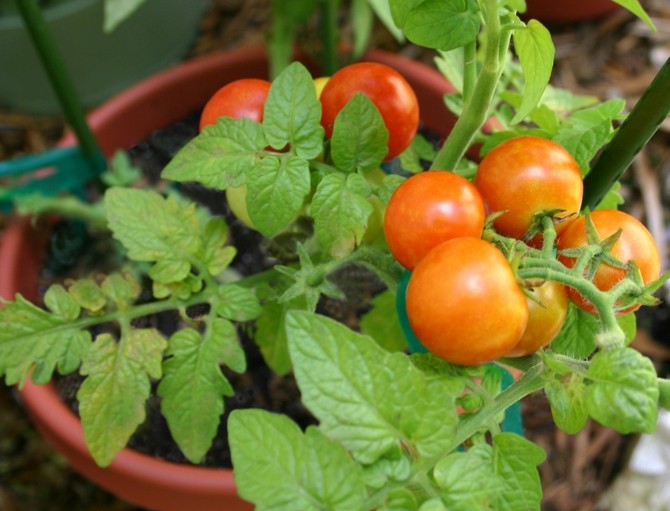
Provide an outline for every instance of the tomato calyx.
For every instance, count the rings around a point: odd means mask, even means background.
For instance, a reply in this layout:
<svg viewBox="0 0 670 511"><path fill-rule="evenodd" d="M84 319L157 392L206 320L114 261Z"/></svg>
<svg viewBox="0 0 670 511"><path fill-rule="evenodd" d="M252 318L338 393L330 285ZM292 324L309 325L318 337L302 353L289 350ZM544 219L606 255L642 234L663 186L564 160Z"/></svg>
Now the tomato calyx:
<svg viewBox="0 0 670 511"><path fill-rule="evenodd" d="M492 228L484 229L484 239L496 245L506 256L525 295L532 299L532 290L544 281L560 283L567 291L571 301L576 294L584 298L593 309L586 311L596 315L602 326L595 342L602 348L620 347L625 345L625 335L616 317L642 305L653 305L658 303L658 299L654 294L670 276L666 274L650 282L645 280L635 260L621 261L611 252L622 235L616 232L601 239L592 223L587 219L589 235L584 245L566 248L557 247L555 225L551 217L545 216L542 220L543 229L538 233L543 239L543 246L538 247L520 240L501 235ZM618 270L623 275L612 287L601 289L595 277L602 264ZM570 258L572 264L566 263L566 257Z"/></svg>

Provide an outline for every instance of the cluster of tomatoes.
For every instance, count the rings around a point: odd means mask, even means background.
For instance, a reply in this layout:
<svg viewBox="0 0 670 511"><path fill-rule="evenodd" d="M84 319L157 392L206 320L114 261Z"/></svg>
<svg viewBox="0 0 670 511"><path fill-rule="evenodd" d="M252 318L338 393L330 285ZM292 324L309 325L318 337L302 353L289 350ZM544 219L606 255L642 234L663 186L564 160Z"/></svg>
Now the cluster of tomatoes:
<svg viewBox="0 0 670 511"><path fill-rule="evenodd" d="M357 62L343 67L330 77L318 77L314 79L314 85L322 107L321 123L329 140L332 135L336 117L357 92L365 94L374 104L381 115L389 135L387 145L388 151L383 161L389 161L405 150L411 143L417 131L419 123L419 107L417 98L412 88L402 75L392 68L384 64L372 62ZM215 92L207 102L201 113L199 125L200 130L215 123L219 117L246 118L262 123L265 104L272 83L268 80L256 78L243 78L228 83ZM254 228L246 207L246 186L226 189L226 198L233 213L250 228Z"/></svg>
<svg viewBox="0 0 670 511"><path fill-rule="evenodd" d="M549 139L524 135L500 143L481 160L473 182L447 170L430 170L409 177L393 192L383 214L383 235L392 254L411 273L406 296L407 315L415 335L430 352L450 362L463 365L475 365L510 356L526 356L549 344L563 327L570 301L588 312L596 313L594 306L575 289L552 280L520 282L508 260L495 244L482 239L488 218L492 218L492 227L499 235L521 240L533 247L542 245L541 234L532 235L538 218L544 214L553 217L559 261L568 269L576 263L569 251L594 242L587 236L586 217L580 214L584 185L579 165L567 150ZM362 62L345 66L331 77L313 80L322 106L322 122L327 138L331 136L336 116L356 93L364 93L378 108L389 134L385 162L407 149L419 127L419 108L417 98L408 82L396 71L381 63ZM660 259L654 239L644 226L631 215L615 210L598 210L589 215L601 241L620 232L618 239L608 249L614 259L625 264L634 261L645 284L659 277ZM266 80L251 78L231 82L215 93L202 111L200 129L215 122L220 116L245 117L260 122L271 83ZM607 291L627 276L625 266L604 262L589 277L599 290ZM226 189L229 205L238 218L253 227L246 210L245 187ZM616 312L631 312L635 307Z"/></svg>
<svg viewBox="0 0 670 511"><path fill-rule="evenodd" d="M525 242L530 246L543 245L541 234L533 235L535 222L544 213L553 217L559 261L568 269L576 263L574 250L595 241L587 236L586 217L580 214L583 192L582 174L576 161L563 147L548 139L532 136L521 136L501 142L483 158L472 182L449 171L433 170L411 176L395 190L387 205L384 229L389 248L400 263L411 272L406 297L407 315L415 335L429 351L450 362L463 365L475 365L506 357L528 355L551 343L563 326L570 300L586 311L596 313L593 305L572 287L550 280L520 283L507 258L496 245L481 238L489 214L496 233ZM624 264L634 260L645 284L657 278L660 271L660 260L654 239L645 227L632 216L617 210L597 210L589 215L601 241L620 232L618 239L608 249L614 264L601 263L589 277L598 289L608 291L627 276ZM630 312L636 307L616 312Z"/></svg>

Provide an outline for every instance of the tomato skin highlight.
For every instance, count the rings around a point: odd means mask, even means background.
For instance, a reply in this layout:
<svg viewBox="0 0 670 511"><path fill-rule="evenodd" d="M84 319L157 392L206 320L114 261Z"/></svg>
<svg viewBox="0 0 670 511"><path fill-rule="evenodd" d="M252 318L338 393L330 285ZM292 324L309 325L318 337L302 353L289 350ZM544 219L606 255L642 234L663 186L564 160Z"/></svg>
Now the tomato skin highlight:
<svg viewBox="0 0 670 511"><path fill-rule="evenodd" d="M411 274L407 288L406 301L407 315L413 331L425 348L436 356L454 364L465 365L477 365L496 360L510 351L518 342L526 327L529 313L526 298L517 283L515 276L503 254L494 246L478 238L456 238L442 243L425 256Z"/></svg>
<svg viewBox="0 0 670 511"><path fill-rule="evenodd" d="M484 203L477 189L467 179L448 171L432 170L413 175L398 186L391 196L387 205L384 220L384 233L389 249L396 259L407 269L413 269L432 248L449 239L460 237L481 237L486 215Z"/></svg>
<svg viewBox="0 0 670 511"><path fill-rule="evenodd" d="M419 123L419 109L417 97L410 85L400 73L384 64L369 62L359 62L343 67L331 76L321 92L322 116L321 123L325 130L327 138L331 138L336 116L341 111L357 92L361 92L371 100L380 112L389 133L388 150L384 161L389 161L407 148L417 132Z"/></svg>
<svg viewBox="0 0 670 511"><path fill-rule="evenodd" d="M520 357L532 354L542 348L549 346L559 333L566 320L569 300L564 286L558 282L547 281L532 290L536 299L527 298L529 314L527 326L518 343L504 356L509 357Z"/></svg>
<svg viewBox="0 0 670 511"><path fill-rule="evenodd" d="M611 253L614 257L625 263L633 260L637 264L645 284L657 279L660 275L661 261L655 240L649 231L639 220L627 213L616 210L597 210L590 213L590 217L601 240L605 239L622 229L621 235L612 248ZM586 216L581 216L572 222L562 233L558 238L559 260L568 267L574 267L575 259L561 255L560 251L568 249L581 247L587 245L586 226ZM604 291L609 290L625 277L625 269L617 268L603 263L597 268L593 281L597 288ZM572 288L567 287L568 298L582 309L593 314L598 314L593 304ZM639 304L617 312L617 314L624 314L639 309Z"/></svg>
<svg viewBox="0 0 670 511"><path fill-rule="evenodd" d="M264 107L271 84L267 80L252 78L245 78L228 83L216 91L206 103L201 114L199 125L200 130L209 125L215 124L218 118L224 116L235 118L247 118L259 122L263 119Z"/></svg>
<svg viewBox="0 0 670 511"><path fill-rule="evenodd" d="M580 210L583 197L583 180L579 166L570 153L558 144L548 139L534 136L520 136L502 142L486 154L479 165L474 181L484 200L490 213L506 212L494 220L494 227L501 234L521 240L530 228L536 214L545 211L562 210L554 216L558 219L576 216ZM560 232L567 227L569 221L556 222L556 231Z"/></svg>

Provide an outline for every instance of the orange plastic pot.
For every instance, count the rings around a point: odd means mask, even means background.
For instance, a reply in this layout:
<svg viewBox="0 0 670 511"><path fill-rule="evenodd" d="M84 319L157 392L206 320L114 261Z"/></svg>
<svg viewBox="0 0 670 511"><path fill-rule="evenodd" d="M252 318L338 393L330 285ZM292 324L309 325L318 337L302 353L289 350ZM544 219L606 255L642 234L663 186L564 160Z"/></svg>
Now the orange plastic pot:
<svg viewBox="0 0 670 511"><path fill-rule="evenodd" d="M79 420L59 398L53 385L36 385L28 382L20 393L27 410L40 432L69 462L82 475L122 499L147 509L163 511L208 510L248 511L254 508L237 496L232 470L178 465L150 457L127 448L122 451L109 467L102 469L95 464L87 449ZM105 154L109 156L119 148L127 148L146 138L152 131L183 119L200 108L219 87L232 80L245 77L267 77L268 63L265 50L261 48L247 48L229 52L215 54L181 64L143 81L108 101L90 114L88 120ZM38 296L38 275L43 261L46 231L33 228L29 218L16 217L7 226L0 245L0 296L12 300L18 291L31 300ZM455 119L445 107L442 96L453 88L438 72L419 63L382 51L370 51L365 58L390 65L403 74L414 88L418 96L424 125L439 134L449 133ZM74 137L67 133L61 145L74 144Z"/></svg>

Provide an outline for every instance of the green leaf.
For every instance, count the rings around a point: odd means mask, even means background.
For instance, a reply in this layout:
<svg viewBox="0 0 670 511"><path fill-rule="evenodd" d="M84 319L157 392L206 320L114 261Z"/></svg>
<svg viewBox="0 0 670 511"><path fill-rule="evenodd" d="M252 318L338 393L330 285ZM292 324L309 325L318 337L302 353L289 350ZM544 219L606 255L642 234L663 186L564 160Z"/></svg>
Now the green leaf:
<svg viewBox="0 0 670 511"><path fill-rule="evenodd" d="M350 18L352 25L354 41L352 55L354 60L358 60L362 56L369 46L374 25L374 13L368 0L352 0L350 10Z"/></svg>
<svg viewBox="0 0 670 511"><path fill-rule="evenodd" d="M495 469L504 486L498 497L495 507L496 511L539 510L542 497L542 488L537 466L545 461L546 453L536 444L518 435L511 433L501 433L494 436L493 440Z"/></svg>
<svg viewBox="0 0 670 511"><path fill-rule="evenodd" d="M408 488L400 487L402 488L396 488L390 491L383 505L378 508L379 511L418 511L418 503L415 494Z"/></svg>
<svg viewBox="0 0 670 511"><path fill-rule="evenodd" d="M437 154L435 147L420 134L416 134L409 147L404 150L399 156L402 168L412 173L418 173L423 171L424 167L421 161L432 162ZM392 175L385 177L385 185L390 178L396 179L401 177L396 175ZM385 197L386 203L389 197ZM390 196L390 190L388 195Z"/></svg>
<svg viewBox="0 0 670 511"><path fill-rule="evenodd" d="M145 402L151 391L151 378L160 378L162 355L167 343L155 329L138 329L127 332L118 343L108 334L99 335L86 355L81 366L81 373L87 377L78 391L79 408L86 444L97 464L102 467L108 466L121 449L125 447L130 437L145 418Z"/></svg>
<svg viewBox="0 0 670 511"><path fill-rule="evenodd" d="M525 82L522 102L511 123L515 124L524 119L538 104L551 77L555 51L550 32L537 20L530 20L525 28L517 28L513 31L514 47L522 67Z"/></svg>
<svg viewBox="0 0 670 511"><path fill-rule="evenodd" d="M618 191L621 189L621 183L618 181L613 184L611 188L606 194L602 200L600 201L595 209L597 210L602 209L619 209L619 207L625 203L625 200Z"/></svg>
<svg viewBox="0 0 670 511"><path fill-rule="evenodd" d="M314 195L310 209L310 214L314 218L316 234L324 252L336 258L344 257L353 251L355 247L359 245L364 235L368 219L373 211L373 207L367 197L370 193L370 186L360 174L351 174L346 177L337 173L326 175L320 182Z"/></svg>
<svg viewBox="0 0 670 511"><path fill-rule="evenodd" d="M441 499L435 498L423 502L418 511L448 511L447 507L444 504Z"/></svg>
<svg viewBox="0 0 670 511"><path fill-rule="evenodd" d="M98 284L92 278L84 278L76 281L69 287L68 292L79 306L93 313L98 313L107 305L107 298Z"/></svg>
<svg viewBox="0 0 670 511"><path fill-rule="evenodd" d="M75 298L60 284L52 284L47 290L44 297L44 302L47 308L62 318L71 321L77 319L81 312L81 307Z"/></svg>
<svg viewBox="0 0 670 511"><path fill-rule="evenodd" d="M370 6L379 20L381 21L384 26L392 35L397 42L401 43L406 42L402 31L394 22L390 6L388 0L367 0L367 2Z"/></svg>
<svg viewBox="0 0 670 511"><path fill-rule="evenodd" d="M269 143L275 150L281 150L289 143L292 152L301 158L308 159L316 158L321 153L323 148L324 130L320 123L321 117L321 104L317 98L311 75L304 65L298 62L293 62L273 80L264 108L263 129Z"/></svg>
<svg viewBox="0 0 670 511"><path fill-rule="evenodd" d="M153 262L165 259L181 270L184 264L189 264L191 257L201 249L200 227L195 205L181 206L174 197L163 198L160 194L149 190L118 188L111 188L106 192L104 201L110 227L115 237L126 247L129 257L137 261L149 261ZM160 265L157 274L162 274Z"/></svg>
<svg viewBox="0 0 670 511"><path fill-rule="evenodd" d="M169 348L166 354L169 358L163 364L164 376L158 388L158 395L162 398L161 411L166 418L172 435L187 458L194 463L200 463L211 446L213 439L216 435L224 408L223 397L234 395L234 389L221 371L220 364L226 363L238 371L244 371L246 364L234 327L230 322L220 319L213 319L203 338L195 329L181 329L169 338Z"/></svg>
<svg viewBox="0 0 670 511"><path fill-rule="evenodd" d="M573 374L566 383L556 380L551 380L545 386L545 392L550 403L552 416L557 426L562 430L569 434L574 434L580 431L584 426L588 418L588 412L585 406L585 386L582 378Z"/></svg>
<svg viewBox="0 0 670 511"><path fill-rule="evenodd" d="M109 162L108 168L99 175L99 179L108 187L119 186L128 186L137 181L142 175L142 171L133 165L127 152L121 150L117 150Z"/></svg>
<svg viewBox="0 0 670 511"><path fill-rule="evenodd" d="M182 281L190 275L191 265L188 260L168 256L167 258L158 260L149 270L148 273L149 277L154 281L163 284L168 284Z"/></svg>
<svg viewBox="0 0 670 511"><path fill-rule="evenodd" d="M390 12L395 25L402 29L403 28L412 9L413 9L424 0L388 0Z"/></svg>
<svg viewBox="0 0 670 511"><path fill-rule="evenodd" d="M238 322L249 321L257 318L261 314L262 310L261 306L253 290L234 284L224 284L218 287L214 309L215 313L225 319Z"/></svg>
<svg viewBox="0 0 670 511"><path fill-rule="evenodd" d="M482 511L491 509L490 505L495 499L496 494L502 490L502 482L494 471L493 460L493 450L489 445L484 444L473 447L467 451L453 453L443 459L435 465L433 476L437 484L441 490L440 494L449 511Z"/></svg>
<svg viewBox="0 0 670 511"><path fill-rule="evenodd" d="M383 118L374 104L368 97L361 93L357 93L338 114L335 120L331 142L331 155L335 164L339 169L349 173L368 171L379 167L387 153L388 131L385 126Z"/></svg>
<svg viewBox="0 0 670 511"><path fill-rule="evenodd" d="M248 174L249 180L248 184L247 205L252 222L261 233L269 237L274 236L287 226L297 217L310 190L310 178L308 161L294 156L284 156L280 157L269 157L262 160L261 164L249 170Z"/></svg>
<svg viewBox="0 0 670 511"><path fill-rule="evenodd" d="M241 497L255 504L257 510L274 510L289 509L297 511L315 511L327 509L334 511L363 511L366 494L361 469L341 446L328 439L316 428L310 426L303 435L298 426L286 417L261 410L234 410L229 417L228 426L232 458L235 469L235 480Z"/></svg>
<svg viewBox="0 0 670 511"><path fill-rule="evenodd" d="M141 286L133 276L129 273L122 273L116 272L106 276L100 286L105 295L116 304L118 308L123 309L133 304L140 294L142 290Z"/></svg>
<svg viewBox="0 0 670 511"><path fill-rule="evenodd" d="M596 335L600 330L600 324L597 317L582 310L570 302L568 309L565 322L563 327L551 345L551 350L556 353L583 360L589 356L594 352L596 347L594 339Z"/></svg>
<svg viewBox="0 0 670 511"><path fill-rule="evenodd" d="M37 383L45 383L50 380L55 368L63 375L78 369L82 357L91 344L90 334L86 331L82 331L77 324L67 325L73 319L60 316L56 313L50 313L36 306L18 294L13 302L4 302L0 310L0 322L3 326L0 330L0 376L5 375L5 380L8 385L18 384L21 388L33 369L32 380ZM66 309L69 316L70 305L63 306L59 305L57 309ZM53 303L57 300L53 294L49 302Z"/></svg>
<svg viewBox="0 0 670 511"><path fill-rule="evenodd" d="M279 302L287 302L299 299L304 299L305 309L311 311L315 311L320 297L322 294L333 297L337 299L344 299L344 293L334 284L327 277L327 270L322 263L315 265L303 244L299 243L296 246L300 264L298 269L280 265L275 265L275 270L289 278L290 286L283 292L279 298Z"/></svg>
<svg viewBox="0 0 670 511"><path fill-rule="evenodd" d="M637 318L635 313L622 314L624 315L617 316L617 320L625 335L626 345L628 345L634 340L637 330Z"/></svg>
<svg viewBox="0 0 670 511"><path fill-rule="evenodd" d="M104 18L103 28L105 33L110 33L116 29L122 22L133 14L147 0L104 0Z"/></svg>
<svg viewBox="0 0 670 511"><path fill-rule="evenodd" d="M461 387L427 377L417 369L406 355L386 352L368 337L354 332L338 322L315 314L291 311L287 316L287 337L295 374L305 405L320 419L322 428L327 435L345 446L359 462L368 464L376 461L388 451L399 446L410 446L413 451L426 458L441 456L453 440L457 418L455 401Z"/></svg>
<svg viewBox="0 0 670 511"><path fill-rule="evenodd" d="M438 51L438 56L434 59L438 70L442 73L457 92L462 93L463 89L464 75L464 54L462 46L448 51Z"/></svg>
<svg viewBox="0 0 670 511"><path fill-rule="evenodd" d="M180 182L195 181L209 187L223 190L229 187L239 187L247 181L246 171L260 163L267 144L262 127L259 123L245 118L235 119L223 116L219 118L215 124L204 128L200 134L191 140L171 159L162 172L162 178Z"/></svg>
<svg viewBox="0 0 670 511"><path fill-rule="evenodd" d="M481 24L476 2L472 0L451 0L447 2L440 0L424 0L410 10L403 28L408 39L418 45L445 51L464 46L475 41L479 33Z"/></svg>
<svg viewBox="0 0 670 511"><path fill-rule="evenodd" d="M373 338L380 346L389 351L404 351L407 347L407 342L398 318L396 311L396 295L388 290L386 290L373 298L372 303L372 308L362 316L359 327L363 333Z"/></svg>
<svg viewBox="0 0 670 511"><path fill-rule="evenodd" d="M616 3L622 6L627 9L634 14L641 20L654 32L656 32L656 28L652 21L638 0L612 0Z"/></svg>
<svg viewBox="0 0 670 511"><path fill-rule="evenodd" d="M268 366L277 374L285 376L292 368L291 360L289 355L285 324L286 314L291 310L305 310L304 300L298 300L283 302L269 301L263 305L263 313L257 321L255 339Z"/></svg>
<svg viewBox="0 0 670 511"><path fill-rule="evenodd" d="M217 276L231 264L237 252L235 247L226 245L228 241L229 233L228 227L222 218L210 218L206 222L203 233L203 260L210 275Z"/></svg>
<svg viewBox="0 0 670 511"><path fill-rule="evenodd" d="M575 111L600 104L600 100L597 96L576 94L568 89L561 88L548 85L545 90L540 103L560 115L565 116Z"/></svg>
<svg viewBox="0 0 670 511"><path fill-rule="evenodd" d="M614 131L613 121L619 117L625 105L624 100L616 99L574 112L567 121L560 128L553 140L567 149L575 158L580 166L583 175L588 174L590 163L599 150L609 141Z"/></svg>
<svg viewBox="0 0 670 511"><path fill-rule="evenodd" d="M657 375L652 361L632 348L623 348L614 350L598 352L593 358L590 365L588 375L592 382L587 388L587 396L586 405L590 415L601 424L624 434L636 432L652 432L656 428L659 395Z"/></svg>

